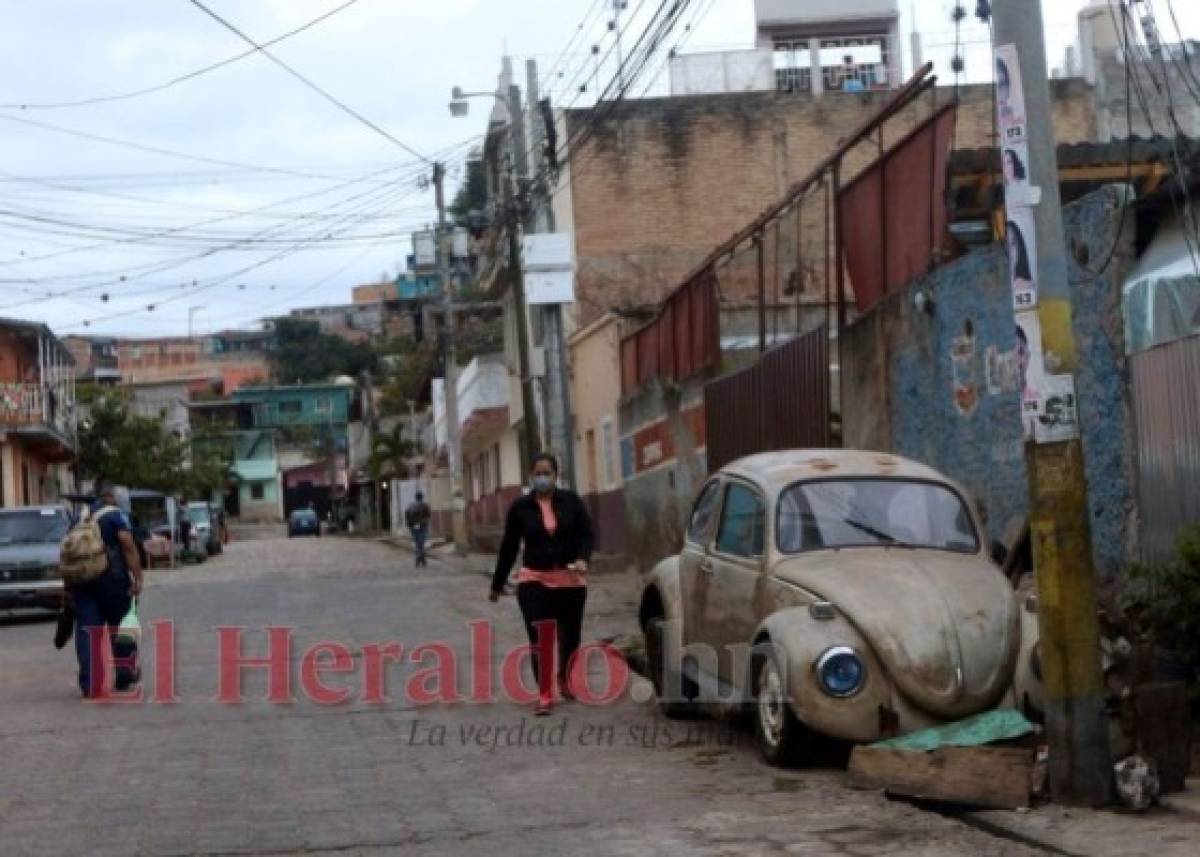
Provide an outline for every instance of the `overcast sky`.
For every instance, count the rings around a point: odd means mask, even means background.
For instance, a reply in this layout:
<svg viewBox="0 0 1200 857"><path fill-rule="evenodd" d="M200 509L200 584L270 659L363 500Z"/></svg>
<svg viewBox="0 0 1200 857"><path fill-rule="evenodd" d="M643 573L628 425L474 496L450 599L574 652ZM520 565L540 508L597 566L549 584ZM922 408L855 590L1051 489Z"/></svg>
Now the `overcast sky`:
<svg viewBox="0 0 1200 857"><path fill-rule="evenodd" d="M259 54L157 92L91 104L50 107L153 88L244 51L247 45L187 0L0 0L0 316L47 320L59 333L183 334L191 318L197 331L255 326L259 318L300 306L349 302L351 287L395 271L410 248L406 233L433 221L432 193L417 183L424 166L400 144L459 165L485 124L486 104L476 101L469 119L451 119L446 106L450 89L490 90L506 50L520 63L534 57L550 75L548 83L558 105L578 97L578 85L594 73L590 45L612 46L598 0L359 0L271 51L384 131L380 134L333 106ZM205 5L259 42L275 38L341 6L348 0L205 0ZM748 46L753 40L753 0L697 0L670 42L686 50ZM944 81L955 37L948 0L901 0L905 33L916 23ZM1073 39L1079 0L1043 0L1052 64ZM972 76L988 73L987 30L970 21L961 31ZM1200 12L1190 0L1174 0L1186 36L1200 38ZM657 60L635 91L662 92L667 81ZM97 137L195 156L194 160L117 145Z"/></svg>

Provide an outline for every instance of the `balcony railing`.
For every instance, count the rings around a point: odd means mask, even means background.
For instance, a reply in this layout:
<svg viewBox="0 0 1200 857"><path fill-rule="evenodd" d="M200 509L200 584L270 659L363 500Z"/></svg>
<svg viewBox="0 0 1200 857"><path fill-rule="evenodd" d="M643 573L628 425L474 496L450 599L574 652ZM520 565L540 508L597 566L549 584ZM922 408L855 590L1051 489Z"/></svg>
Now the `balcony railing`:
<svg viewBox="0 0 1200 857"><path fill-rule="evenodd" d="M42 388L39 384L0 383L0 426L12 427L41 426L51 427L66 436L71 436L71 415L74 410L74 402L61 390Z"/></svg>

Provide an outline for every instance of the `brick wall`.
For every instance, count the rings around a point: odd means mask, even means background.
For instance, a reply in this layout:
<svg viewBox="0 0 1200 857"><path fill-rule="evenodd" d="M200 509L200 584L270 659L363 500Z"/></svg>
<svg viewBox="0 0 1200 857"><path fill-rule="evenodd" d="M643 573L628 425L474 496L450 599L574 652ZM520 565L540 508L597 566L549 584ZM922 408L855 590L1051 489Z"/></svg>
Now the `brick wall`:
<svg viewBox="0 0 1200 857"><path fill-rule="evenodd" d="M639 100L620 106L574 158L570 173L578 270L577 289L581 324L588 324L609 307L627 308L656 302L719 243L747 224L834 149L838 141L879 109L890 93L829 93L820 100L772 93L735 94ZM1051 82L1058 138L1065 142L1092 140L1096 132L1091 89L1080 80ZM991 86L962 87L956 146L965 148L985 146L991 141L993 107ZM888 125L884 143L891 146L929 114L934 95L925 95ZM856 147L846 162L848 180L878 152L874 143ZM587 111L569 113L570 128L588 119ZM936 90L936 99L943 104L952 96L947 90Z"/></svg>

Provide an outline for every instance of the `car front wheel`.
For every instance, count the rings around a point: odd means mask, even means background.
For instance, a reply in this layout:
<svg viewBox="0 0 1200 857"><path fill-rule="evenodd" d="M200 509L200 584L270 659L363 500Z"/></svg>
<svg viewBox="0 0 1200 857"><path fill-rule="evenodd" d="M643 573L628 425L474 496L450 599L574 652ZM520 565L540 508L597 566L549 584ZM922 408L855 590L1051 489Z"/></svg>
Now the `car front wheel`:
<svg viewBox="0 0 1200 857"><path fill-rule="evenodd" d="M666 621L661 617L654 617L647 622L645 629L645 644L648 676L653 684L659 708L666 717L673 719L693 719L699 714L699 705L695 700L699 694L696 683L681 672L679 664L667 664L664 655L667 649L665 638L666 632ZM682 699L670 699L668 695L677 691L682 693Z"/></svg>
<svg viewBox="0 0 1200 857"><path fill-rule="evenodd" d="M772 649L756 657L754 679L754 718L756 739L761 755L767 763L776 766L789 766L801 763L809 738L808 731L792 711L785 676L778 657Z"/></svg>

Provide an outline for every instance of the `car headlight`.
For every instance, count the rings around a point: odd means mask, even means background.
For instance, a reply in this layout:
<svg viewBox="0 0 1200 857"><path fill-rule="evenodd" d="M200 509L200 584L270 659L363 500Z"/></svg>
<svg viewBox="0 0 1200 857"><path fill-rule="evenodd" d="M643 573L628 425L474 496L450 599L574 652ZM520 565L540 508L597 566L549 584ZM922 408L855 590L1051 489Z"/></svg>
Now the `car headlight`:
<svg viewBox="0 0 1200 857"><path fill-rule="evenodd" d="M815 667L818 679L822 689L831 696L841 698L852 696L863 686L866 675L866 669L861 659L855 651L849 647L839 646L827 650L817 661Z"/></svg>

